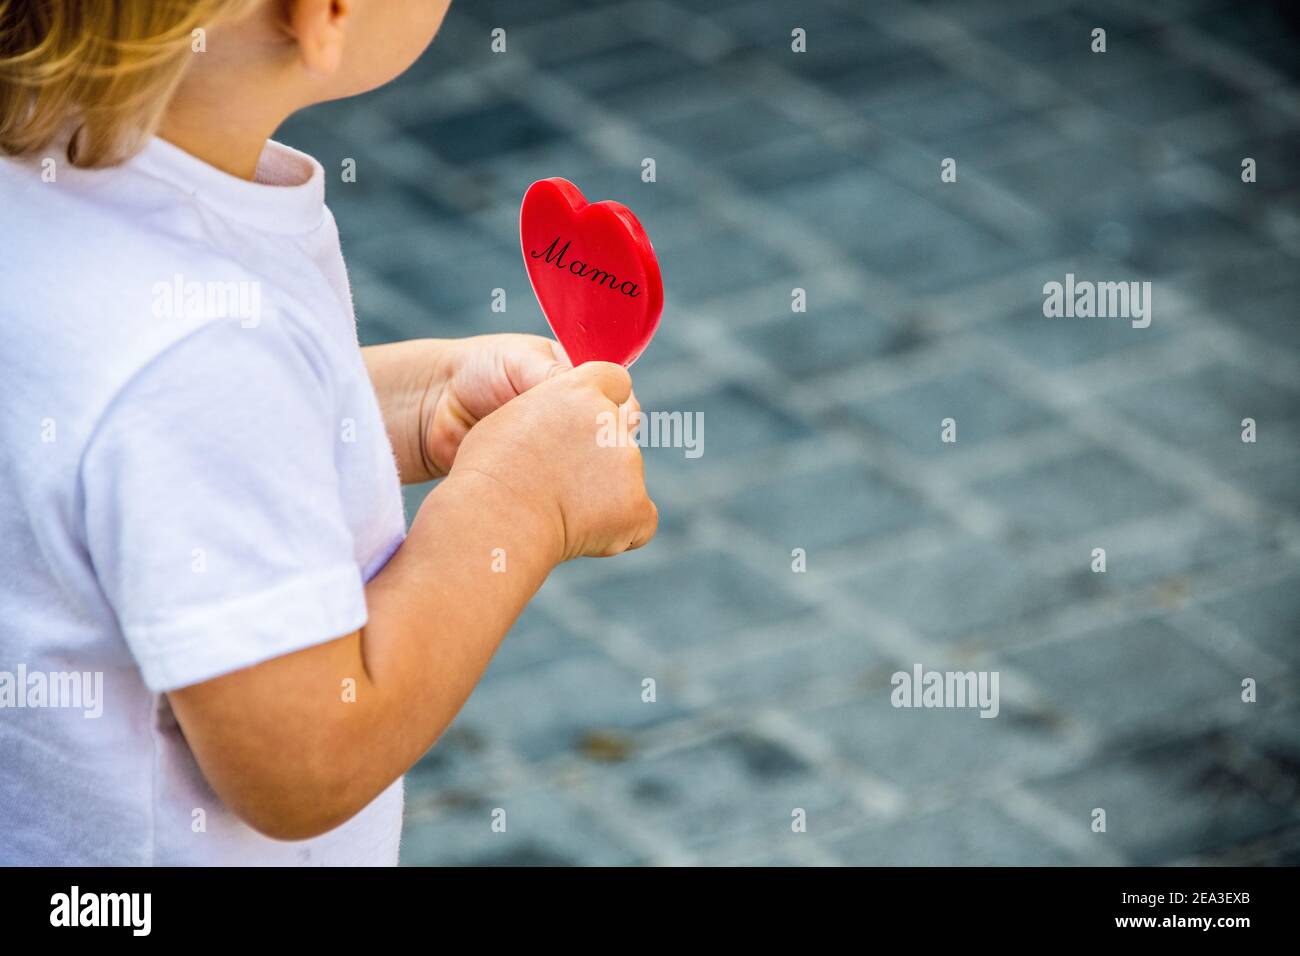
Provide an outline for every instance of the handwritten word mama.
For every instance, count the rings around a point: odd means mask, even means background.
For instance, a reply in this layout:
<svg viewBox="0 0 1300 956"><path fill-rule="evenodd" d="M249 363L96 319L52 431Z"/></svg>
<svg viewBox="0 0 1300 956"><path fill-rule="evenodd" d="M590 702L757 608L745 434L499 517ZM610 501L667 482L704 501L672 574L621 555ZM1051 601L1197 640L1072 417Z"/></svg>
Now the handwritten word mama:
<svg viewBox="0 0 1300 956"><path fill-rule="evenodd" d="M634 298L639 296L639 288L636 283L626 280L620 283L615 275L578 259L574 259L566 263L564 257L572 242L566 240L562 246L559 245L561 237L557 236L543 252L531 251L530 256L535 259L543 257L548 264L552 264L561 271L568 271L576 277L588 278L594 283Z"/></svg>

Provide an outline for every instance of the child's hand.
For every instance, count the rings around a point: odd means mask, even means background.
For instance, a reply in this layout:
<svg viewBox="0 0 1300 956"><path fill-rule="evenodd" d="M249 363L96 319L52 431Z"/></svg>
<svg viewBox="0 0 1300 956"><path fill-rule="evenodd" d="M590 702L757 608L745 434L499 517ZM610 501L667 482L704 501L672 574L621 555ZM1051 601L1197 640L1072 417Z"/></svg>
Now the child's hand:
<svg viewBox="0 0 1300 956"><path fill-rule="evenodd" d="M448 342L444 378L431 383L428 397L421 414L421 433L431 473L438 475L449 472L462 442L471 427L504 404L552 376L572 368L559 343L540 336L521 334L491 334Z"/></svg>
<svg viewBox="0 0 1300 956"><path fill-rule="evenodd" d="M526 510L526 519L543 518L555 532L556 562L583 555L609 555L642 545L654 535L658 513L646 494L640 449L630 440L615 447L602 447L596 438L603 432L600 412L618 416L620 405L629 404L616 422L626 422L637 406L626 369L607 363L587 363L573 370L560 346L547 338L520 334L498 334L458 340L419 340L365 348L364 353L405 482L417 482L450 474L468 479L477 473L500 481Z"/></svg>
<svg viewBox="0 0 1300 956"><path fill-rule="evenodd" d="M547 378L483 420L463 440L448 482L488 479L505 487L521 505L555 529L558 561L581 556L607 556L643 546L654 536L659 515L645 488L643 463L639 447L631 439L613 446L597 441L606 418L627 422L639 407L631 391L631 376L619 365L592 362ZM617 418L624 403L626 418Z"/></svg>

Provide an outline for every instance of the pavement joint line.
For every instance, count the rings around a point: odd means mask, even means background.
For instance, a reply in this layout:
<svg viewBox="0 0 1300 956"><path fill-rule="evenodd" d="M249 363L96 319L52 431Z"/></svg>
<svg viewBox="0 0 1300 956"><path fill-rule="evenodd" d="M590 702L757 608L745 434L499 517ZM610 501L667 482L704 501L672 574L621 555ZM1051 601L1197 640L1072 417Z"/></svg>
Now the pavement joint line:
<svg viewBox="0 0 1300 956"><path fill-rule="evenodd" d="M1046 90L1055 99L1081 111L1091 123L1102 123L1102 111L1089 99L1058 83L1054 77L1003 52L993 45L974 36L942 14L913 7L902 7L896 2L879 2L870 8L870 13L843 0L836 0L835 5L864 19L886 32L917 43L931 52L949 53L947 49L937 50L924 40L924 30L917 31L917 23L935 20L952 29L950 42L978 53L976 65L982 60L988 68L999 70L996 77L978 69L971 71L973 77L996 89L1000 83L1011 90L1019 82L1025 91L1032 90L1034 99L1042 99ZM1240 215L1235 206L1216 201L1214 196L1195 197L1256 234L1260 231L1258 221ZM1151 137L1151 129L1113 114L1105 116L1104 129L1121 127L1140 137ZM1068 123L1058 124L1058 130L1072 140L1080 140L1080 130ZM1161 147L1172 150L1171 144L1160 142ZM1209 169L1194 159L1191 164Z"/></svg>
<svg viewBox="0 0 1300 956"><path fill-rule="evenodd" d="M466 172L446 160L435 150L425 145L396 124L380 110L364 112L351 121L351 125L362 127L352 131L351 135L368 142L382 140L391 145L388 151L390 165L392 144L397 144L408 159L404 166L389 165L389 173L403 186L435 199L447 199L458 205L457 201L466 191L482 195L482 191L476 184L473 173ZM407 251L414 261L423 261L424 255L412 244Z"/></svg>
<svg viewBox="0 0 1300 956"><path fill-rule="evenodd" d="M883 655L901 661L914 660L928 648L928 643L904 624L879 614L870 608L862 607L828 585L822 586L816 578L805 575L799 586L806 591L811 591L819 608L837 624L855 633L866 631L870 639ZM763 546L748 529L711 515L707 520L720 530L717 536L722 547L738 561L741 555L755 553ZM758 568L783 593L790 594L792 586L763 565Z"/></svg>
<svg viewBox="0 0 1300 956"><path fill-rule="evenodd" d="M842 865L839 859L831 852L822 847L817 841L806 838L806 834L792 834L791 837L800 836L788 844L787 851L800 865L811 867L833 867Z"/></svg>
<svg viewBox="0 0 1300 956"><path fill-rule="evenodd" d="M987 440L954 455L950 468L955 479L967 486L995 477L1018 472L1034 465L1064 460L1079 453L1079 436L1072 433L1067 420L1056 424L1048 424L1007 437Z"/></svg>
<svg viewBox="0 0 1300 956"><path fill-rule="evenodd" d="M685 648L681 651L680 662L684 668L698 669L702 677L715 685L726 676L723 672L737 665L760 663L788 651L801 649L800 642L806 639L806 629L785 620L757 624L708 643ZM815 675L796 687L825 681L828 687L837 687L846 682L844 674ZM838 629L829 627L824 636L812 639L811 644L815 647L818 642L827 643L851 637ZM848 682L857 683L858 677L847 677Z"/></svg>
<svg viewBox="0 0 1300 956"><path fill-rule="evenodd" d="M653 823L643 814L636 814L618 800L608 798L600 789L574 787L566 791L570 800L593 816L605 829L639 852L653 866L696 866L699 860L677 837L670 829Z"/></svg>
<svg viewBox="0 0 1300 956"><path fill-rule="evenodd" d="M756 714L755 725L763 735L784 745L826 777L845 787L859 808L869 815L893 815L905 803L902 793L886 781L866 769L840 761L834 747L817 731L810 727L807 718L766 708Z"/></svg>
<svg viewBox="0 0 1300 956"><path fill-rule="evenodd" d="M1199 459L1130 424L1120 416L1112 414L1063 391L1051 379L1008 347L989 340L982 345L989 364L1004 363L1011 374L1007 377L1037 396L1038 400L1067 416L1076 427L1102 446L1115 451L1149 477L1180 488L1202 502L1209 511L1240 521L1256 521L1266 509L1257 501L1204 466Z"/></svg>
<svg viewBox="0 0 1300 956"><path fill-rule="evenodd" d="M1225 121L1233 118L1239 111L1239 107L1234 105L1212 107L1201 111L1155 123L1150 128L1159 139L1170 142L1188 143L1195 139L1195 145L1184 148L1193 155L1201 155L1218 150L1225 150L1241 143L1240 136ZM1289 108L1289 101L1275 104L1277 115L1273 122L1273 133L1291 131L1300 125L1300 114ZM1259 96L1262 103L1273 99L1273 91L1266 91Z"/></svg>
<svg viewBox="0 0 1300 956"><path fill-rule="evenodd" d="M1052 843L1072 855L1109 866L1123 866L1129 862L1123 853L1101 842L1101 835L1092 833L1086 821L1075 819L1047 801L1017 785L1003 794L1000 805L1007 814L1017 821L1031 828Z"/></svg>
<svg viewBox="0 0 1300 956"><path fill-rule="evenodd" d="M820 115L822 127L835 124L844 139L857 145L886 143L901 166L909 158L919 168L929 165L936 167L941 157L938 152L892 130L873 123L859 111L843 105L837 97L822 92L814 85L773 61L756 59L746 72L749 79L765 83L773 105L785 107L783 111L787 118L806 123L810 115ZM914 184L877 168L878 174L914 194L919 201L928 202L977 223L1011 244L1031 249L1054 235L1055 225L1044 212L980 172L979 167L967 167L961 179L969 189L949 190L942 186L929 192L918 191ZM1015 222L1007 222L1007 216L1019 212ZM991 197L995 202L983 202L983 196Z"/></svg>
<svg viewBox="0 0 1300 956"><path fill-rule="evenodd" d="M816 549L808 558L817 563L817 574L827 575L828 580L840 583L895 565L939 557L950 552L956 540L975 540L971 539L955 539L950 527L940 524L905 529L895 533L874 535L866 542L856 540L843 545ZM862 557L863 550L870 552Z"/></svg>
<svg viewBox="0 0 1300 956"><path fill-rule="evenodd" d="M1068 383L1069 394L1081 402L1097 401L1111 394L1130 390L1158 381L1204 370L1221 358L1212 348L1214 332L1199 330L1175 337L1174 341L1153 343L1142 348L1126 349L1053 372L1062 381Z"/></svg>
<svg viewBox="0 0 1300 956"><path fill-rule="evenodd" d="M950 475L941 468L921 461L897 443L881 438L869 438L856 429L837 422L828 422L822 426L827 433L840 435L853 444L871 460L877 471L887 476L898 486L906 489L931 510L946 517L953 526L980 538L1003 539L1011 522L1003 510L976 495L963 485L955 475Z"/></svg>
<svg viewBox="0 0 1300 956"><path fill-rule="evenodd" d="M842 621L861 634L863 626L887 657L891 657L900 664L929 660L943 660L948 656L942 644L930 641L899 620L876 610L867 603L848 596L832 586L823 587L813 580L801 584L817 591L818 605L824 609L829 607L843 615ZM1016 669L1003 667L1002 686L1011 691L1010 701L1013 705L1027 702L1031 705L1049 698L1036 684ZM718 536L727 542L727 548L737 554L746 553L756 545L747 529L731 524L727 533ZM763 566L763 570L774 585L788 592L790 585ZM723 519L716 519L725 527L728 523Z"/></svg>
<svg viewBox="0 0 1300 956"><path fill-rule="evenodd" d="M489 28L505 25L512 35L513 48L508 55L515 56L521 49L536 49L554 42L555 35L561 34L570 40L574 38L595 39L593 44L577 49L578 57L599 53L607 53L624 43L630 37L645 37L643 2L632 0L619 3L605 3L576 11L555 13L535 23L515 27L479 19L485 37ZM470 7L470 13L477 19L481 12Z"/></svg>
<svg viewBox="0 0 1300 956"><path fill-rule="evenodd" d="M814 401L820 393L809 390L809 406L820 410L840 406L849 401L864 402L911 387L924 385L937 378L959 371L982 371L987 369L976 362L972 347L982 340L969 333L964 333L935 342L913 354L874 358L825 376L820 384L821 403Z"/></svg>
<svg viewBox="0 0 1300 956"><path fill-rule="evenodd" d="M839 244L825 240L815 230L807 227L801 218L789 216L771 204L744 194L727 177L697 163L667 143L632 127L565 83L538 73L530 78L529 99L548 119L582 139L591 139L592 128L602 128L602 133L595 138L608 158L616 161L637 155L655 155L663 164L691 171L698 188L715 199L716 207L727 212L729 220L746 228L780 255L789 256L793 250L801 273L839 268L847 276L871 276L871 287L878 292L893 285L842 254ZM527 71L533 64L517 53L518 60L511 64L517 71ZM896 301L906 301L906 295L900 290L892 292ZM857 294L865 298L868 286L860 282ZM782 242L768 237L780 235Z"/></svg>
<svg viewBox="0 0 1300 956"><path fill-rule="evenodd" d="M609 620L597 612L557 575L547 581L537 599L544 610L563 623L567 631L580 637L604 651L612 660L637 677L661 675L671 669L668 658L653 644L639 637L634 630L616 620ZM698 690L696 681L689 679L682 699L697 705L708 702L697 698Z"/></svg>
<svg viewBox="0 0 1300 956"><path fill-rule="evenodd" d="M1291 664L1255 642L1234 623L1194 604L1180 609L1166 619L1176 631L1226 664L1236 667L1246 663L1251 664L1252 673L1243 676L1268 677L1285 677L1291 669Z"/></svg>
<svg viewBox="0 0 1300 956"><path fill-rule="evenodd" d="M786 462L809 458L816 461L829 454L836 447L835 436L827 434L812 434L784 443L771 443L753 446L745 452L724 459L712 458L707 454L691 463L693 478L688 479L685 475L673 476L666 472L656 475L653 480L661 483L673 492L675 501L684 501L683 490L686 486L702 489L722 487L730 482L738 488L756 486L783 473ZM870 470L870 465L864 462L863 470ZM691 501L701 500L692 494ZM684 510L696 510L687 506Z"/></svg>
<svg viewBox="0 0 1300 956"><path fill-rule="evenodd" d="M1234 336L1219 320L1214 320L1214 336L1212 343L1219 357L1237 367L1248 368L1262 379L1278 386L1293 390L1300 381L1300 353L1288 351L1266 340L1247 329L1243 329Z"/></svg>
<svg viewBox="0 0 1300 956"><path fill-rule="evenodd" d="M1098 274L1106 269L1105 262L1089 252L1081 255L1053 257L969 282L952 289L921 296L922 309L935 315L937 324L943 331L962 332L1014 317L1016 313L1007 311L1007 299L1019 298L1028 318L1041 316L1043 278L1061 278L1068 272L1079 274Z"/></svg>
<svg viewBox="0 0 1300 956"><path fill-rule="evenodd" d="M675 4L658 0L630 4L636 11L635 15L644 36L658 40L670 40L675 44L681 43L683 38L687 38L689 55L698 62L706 65L735 49L736 43L733 35L706 16L701 16L698 12L685 10Z"/></svg>
<svg viewBox="0 0 1300 956"><path fill-rule="evenodd" d="M703 191L713 197L716 206L733 226L741 228L795 265L799 274L838 267L846 276L865 275L867 270L844 255L839 245L824 238L798 217L790 215L772 204L742 196L726 177L699 165L665 141L655 139L618 121L608 124L599 144L611 160L637 155L652 155L663 165L688 170ZM551 103L560 96L555 83L533 85L547 96L540 101L551 120L573 125L572 115L586 115L600 108L567 88L564 93L569 99ZM873 284L887 285L882 277L873 276ZM858 293L865 298L866 286L861 285ZM582 135L587 127L574 130Z"/></svg>
<svg viewBox="0 0 1300 956"><path fill-rule="evenodd" d="M1273 556L1265 554L1253 554L1236 562L1219 564L1211 571L1187 575L1188 586L1201 589L1173 608L1153 606L1149 598L1159 590L1159 582L1118 595L1105 595L1056 607L1017 623L1017 630L1031 630L1039 636L1035 639L1020 639L1011 644L989 640L994 636L986 626L966 632L963 639L969 643L987 642L994 653L1067 643L1088 638L1101 631L1119 629L1151 621L1170 622L1186 608L1198 607L1222 597L1248 590L1254 585L1275 583L1295 574L1297 568L1278 568ZM1005 635L1006 629L1002 628L997 632Z"/></svg>
<svg viewBox="0 0 1300 956"><path fill-rule="evenodd" d="M1108 526L1101 526L1065 539L1048 542L1027 551L1027 557L1037 568L1048 571L1065 572L1086 566L1086 558L1101 539L1106 541L1109 553L1123 560L1128 552L1148 553L1146 547L1153 541L1160 542L1162 550L1168 551L1171 546L1194 545L1198 536L1206 531L1213 521L1194 505L1174 511L1126 519Z"/></svg>
<svg viewBox="0 0 1300 956"><path fill-rule="evenodd" d="M1163 41L1166 47L1185 62L1203 69L1234 87L1254 93L1267 91L1279 93L1289 101L1292 116L1300 115L1300 97L1288 96L1282 88L1288 79L1266 63L1239 52L1179 20L1166 19L1158 21L1164 28ZM1134 5L1135 16L1146 19L1148 12L1139 5Z"/></svg>
<svg viewBox="0 0 1300 956"><path fill-rule="evenodd" d="M878 543L874 538L866 554L861 554L863 548L846 546L840 551L830 548L824 553L819 551L816 557L818 574L837 584L860 577L868 572L876 572L900 565L934 559L950 553L956 543L972 543L981 540L972 536L963 538L954 536L951 528L944 526L929 526L906 531L894 536L882 537Z"/></svg>
<svg viewBox="0 0 1300 956"><path fill-rule="evenodd" d="M775 711L768 702L744 707L724 708L694 719L673 721L672 725L648 728L638 734L636 754L631 761L644 763L668 758L678 752L706 745L740 733L751 733L772 741L797 748L797 754L817 773L832 773L830 779L851 780L850 793L862 811L870 817L887 817L896 814L904 804L896 788L862 768L844 761L804 722L784 711ZM575 755L566 752L534 766L534 777L554 785L575 773L589 772L590 767ZM844 701L858 699L849 695Z"/></svg>
<svg viewBox="0 0 1300 956"><path fill-rule="evenodd" d="M527 789L537 782L529 767L507 743L498 740L488 743L496 762L484 772L465 771L457 776L451 788L441 787L436 791L426 793L412 792L410 787L405 798L408 808L406 815L409 822L427 822L454 815L457 808L438 805L448 790L476 790L492 794L493 798Z"/></svg>
<svg viewBox="0 0 1300 956"><path fill-rule="evenodd" d="M799 286L791 286L787 278L763 282L728 293L693 302L689 307L695 321L706 322L721 329L734 332L739 328L759 327L776 324L793 317L810 320L816 312L856 307L865 311L870 307L852 295L853 284L845 283L841 274L823 270L798 277ZM804 288L809 294L809 311L805 313L791 312L791 290L797 287ZM889 322L893 315L880 313L881 318ZM829 305L822 305L822 301L829 301Z"/></svg>

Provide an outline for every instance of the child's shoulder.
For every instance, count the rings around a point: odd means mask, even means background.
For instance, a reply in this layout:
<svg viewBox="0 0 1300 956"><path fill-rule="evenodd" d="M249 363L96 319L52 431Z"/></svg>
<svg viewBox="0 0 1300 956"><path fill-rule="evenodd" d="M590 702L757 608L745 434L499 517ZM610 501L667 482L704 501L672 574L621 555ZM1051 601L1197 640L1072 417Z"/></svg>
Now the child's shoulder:
<svg viewBox="0 0 1300 956"><path fill-rule="evenodd" d="M190 270L196 277L215 280L264 279L241 252L242 245L223 232L198 204L173 184L158 180L133 165L91 171L57 163L55 158L17 160L0 157L0 207L5 209L6 230L22 240L0 263L6 288L20 287L26 295L80 295L110 306L115 302L133 305L135 292L151 295L159 282Z"/></svg>
<svg viewBox="0 0 1300 956"><path fill-rule="evenodd" d="M260 249L246 231L234 230L175 184L157 179L132 165L99 171L47 165L43 160L0 159L0 208L5 208L6 230L20 239L0 260L0 337L9 352L22 345L30 362L70 351L91 350L107 366L118 355L129 365L210 323L231 322L249 330L276 321L295 325L297 307L321 280L318 273L277 253L294 248L283 243Z"/></svg>
<svg viewBox="0 0 1300 956"><path fill-rule="evenodd" d="M63 416L90 423L104 413L128 385L146 370L159 379L162 365L201 361L209 370L226 369L230 377L247 376L250 364L262 369L282 366L321 381L331 376L338 363L306 317L298 291L240 261L176 190L127 169L57 172L54 181L41 181L41 162L0 160L0 202L10 236L20 237L0 260L0 399L8 408L22 407L36 396ZM165 378L193 392L206 379L181 369Z"/></svg>

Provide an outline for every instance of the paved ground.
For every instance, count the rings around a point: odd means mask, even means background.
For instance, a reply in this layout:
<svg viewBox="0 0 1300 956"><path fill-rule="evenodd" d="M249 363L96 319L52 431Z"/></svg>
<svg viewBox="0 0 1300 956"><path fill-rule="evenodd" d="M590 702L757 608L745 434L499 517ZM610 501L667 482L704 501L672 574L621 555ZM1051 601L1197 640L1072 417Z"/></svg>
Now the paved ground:
<svg viewBox="0 0 1300 956"><path fill-rule="evenodd" d="M433 50L395 87L297 119L283 135L334 169L355 158L358 182L329 187L353 270L364 341L544 328L515 244L518 201L532 179L563 174L595 198L619 198L639 213L660 253L669 299L661 332L634 371L646 408L705 413L705 454L648 448L649 480L664 517L659 539L637 556L561 568L516 628L456 725L409 777L404 863L990 864L1300 862L1300 394L1300 169L1300 100L1292 34L1267 3L889 2L477 0L457 4ZM1044 318L1042 285L1070 272L1082 279L1152 281L1153 322ZM892 708L890 674L915 666L1000 673L1000 713ZM1107 53L1089 52L1091 28L1107 29ZM957 443L940 442L940 419L957 420ZM1242 157L1258 161L1258 182L1240 181ZM944 157L957 159L957 183L939 181ZM492 28L506 29L507 53L489 50ZM490 312L492 289L506 289L508 312ZM807 53L791 52L792 28L807 30ZM1243 678L1258 681L1258 703L1241 701ZM793 288L807 290L808 312L791 312ZM656 159L657 182L640 181L643 158ZM1245 417L1257 420L1258 442L1240 440ZM1106 573L1089 569L1096 547L1107 549ZM806 550L807 572L792 572L793 549ZM506 832L492 832L493 809L506 810ZM1094 808L1106 810L1106 832L1093 832ZM656 702L642 702L644 679L656 681Z"/></svg>

